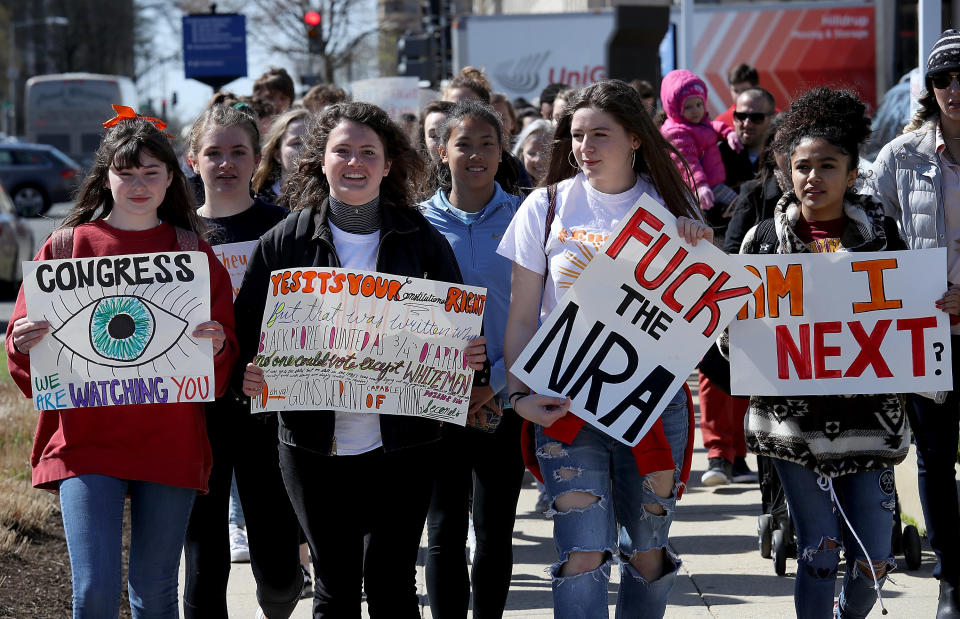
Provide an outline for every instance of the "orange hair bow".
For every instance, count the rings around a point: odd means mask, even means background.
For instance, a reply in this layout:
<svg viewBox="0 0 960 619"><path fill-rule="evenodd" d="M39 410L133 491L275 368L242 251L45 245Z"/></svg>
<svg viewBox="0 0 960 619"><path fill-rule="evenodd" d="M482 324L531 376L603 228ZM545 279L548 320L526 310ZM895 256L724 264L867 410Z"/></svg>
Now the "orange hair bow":
<svg viewBox="0 0 960 619"><path fill-rule="evenodd" d="M114 117L102 123L104 128L109 128L114 126L120 122L126 120L141 118L152 123L158 130L163 131L168 124L158 118L138 115L133 109L127 106L112 104L112 107L117 115Z"/></svg>

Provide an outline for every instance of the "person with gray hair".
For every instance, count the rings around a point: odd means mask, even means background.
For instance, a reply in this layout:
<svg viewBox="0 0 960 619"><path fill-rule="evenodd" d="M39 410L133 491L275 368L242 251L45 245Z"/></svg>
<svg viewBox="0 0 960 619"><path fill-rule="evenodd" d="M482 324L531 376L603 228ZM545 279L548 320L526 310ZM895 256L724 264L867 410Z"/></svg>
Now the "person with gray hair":
<svg viewBox="0 0 960 619"><path fill-rule="evenodd" d="M519 159L530 176L533 186L537 186L546 172L549 161L548 149L554 133L554 126L550 121L539 119L530 123L521 131L513 148L513 155Z"/></svg>

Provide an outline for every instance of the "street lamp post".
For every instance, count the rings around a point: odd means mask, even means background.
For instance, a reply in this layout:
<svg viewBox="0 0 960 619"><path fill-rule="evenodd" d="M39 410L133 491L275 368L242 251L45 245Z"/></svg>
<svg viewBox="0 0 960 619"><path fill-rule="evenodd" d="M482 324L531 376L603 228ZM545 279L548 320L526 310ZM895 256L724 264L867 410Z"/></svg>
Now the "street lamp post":
<svg viewBox="0 0 960 619"><path fill-rule="evenodd" d="M17 28L41 24L46 26L55 25L69 25L68 18L60 16L49 16L41 19L29 19L16 22L11 20L9 24L9 44L8 67L7 73L10 104L9 119L7 128L9 134L16 133L16 81L19 76L19 71L14 57L16 52L15 37L15 32Z"/></svg>

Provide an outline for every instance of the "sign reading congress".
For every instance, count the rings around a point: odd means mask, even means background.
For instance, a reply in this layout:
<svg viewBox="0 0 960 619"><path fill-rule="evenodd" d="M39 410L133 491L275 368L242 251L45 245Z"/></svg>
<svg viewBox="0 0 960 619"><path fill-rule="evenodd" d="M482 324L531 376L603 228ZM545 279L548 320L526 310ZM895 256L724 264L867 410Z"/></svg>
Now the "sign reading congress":
<svg viewBox="0 0 960 619"><path fill-rule="evenodd" d="M23 262L23 283L28 319L50 321L50 332L29 352L34 405L39 410L141 404L213 401L215 393L212 341L191 336L197 324L210 320L210 286L207 256L201 252L170 252L147 254Z"/></svg>

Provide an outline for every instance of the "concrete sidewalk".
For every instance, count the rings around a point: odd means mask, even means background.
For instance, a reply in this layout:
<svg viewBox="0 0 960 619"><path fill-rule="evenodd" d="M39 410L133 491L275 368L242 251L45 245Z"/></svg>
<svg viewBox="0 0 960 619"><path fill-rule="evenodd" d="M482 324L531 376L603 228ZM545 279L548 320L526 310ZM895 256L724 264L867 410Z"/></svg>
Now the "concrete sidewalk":
<svg viewBox="0 0 960 619"><path fill-rule="evenodd" d="M756 484L737 484L715 488L703 487L698 481L707 464L698 430L690 483L678 507L670 538L673 549L683 560L681 574L671 595L666 617L794 617L793 590L796 561L788 559L786 577L776 577L772 560L761 559L757 545L756 525L761 495ZM555 560L551 521L532 512L538 495L529 475L521 493L514 537L515 564L505 617L553 617L550 581L544 569ZM883 587L883 599L891 617L932 617L936 614L938 583L930 576L935 558L925 543L921 568L913 572L906 571L902 557L897 557L899 565ZM228 590L228 604L231 618L253 618L256 611L255 584L248 564L233 564ZM422 565L417 568L423 618L432 617L427 602ZM295 619L311 618L311 600L302 600L293 615ZM615 569L608 600L613 617L618 575ZM870 616L881 617L878 604ZM747 459L755 469L753 456Z"/></svg>

